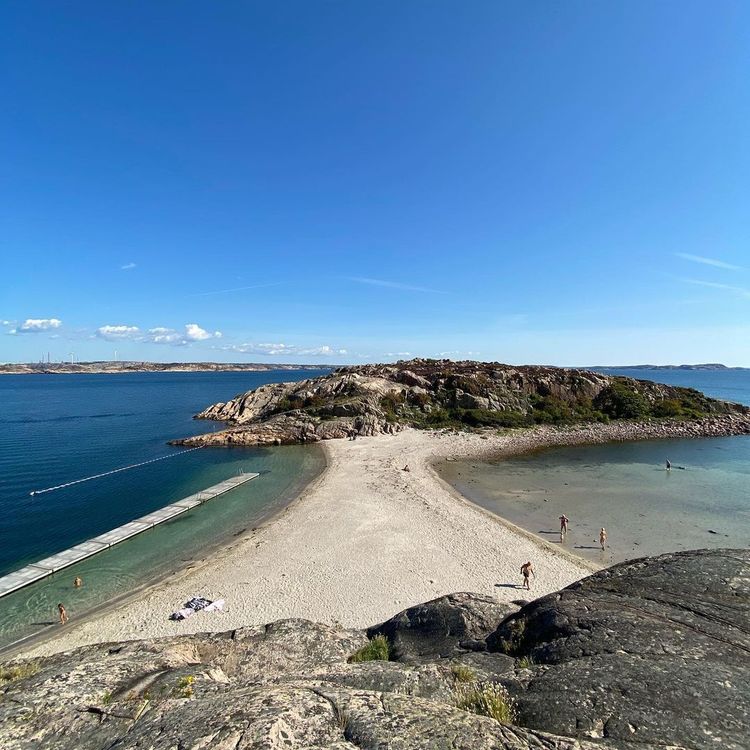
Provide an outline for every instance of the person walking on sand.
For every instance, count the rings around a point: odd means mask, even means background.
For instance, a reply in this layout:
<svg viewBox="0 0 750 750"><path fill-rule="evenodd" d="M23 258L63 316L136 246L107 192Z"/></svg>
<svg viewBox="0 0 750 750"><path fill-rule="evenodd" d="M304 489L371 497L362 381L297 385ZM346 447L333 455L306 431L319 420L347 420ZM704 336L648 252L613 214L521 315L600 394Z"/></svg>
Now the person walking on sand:
<svg viewBox="0 0 750 750"><path fill-rule="evenodd" d="M79 589L82 585L82 580L80 577L76 576L73 582L74 587Z"/></svg>
<svg viewBox="0 0 750 750"><path fill-rule="evenodd" d="M599 541L603 552L606 548L607 536L606 528L602 527L599 534Z"/></svg>
<svg viewBox="0 0 750 750"><path fill-rule="evenodd" d="M65 625L68 620L68 616L64 606L62 603L58 603L58 608L60 624Z"/></svg>
<svg viewBox="0 0 750 750"><path fill-rule="evenodd" d="M521 572L523 576L523 586L526 590L530 590L530 576L535 575L531 561L527 561L521 568Z"/></svg>

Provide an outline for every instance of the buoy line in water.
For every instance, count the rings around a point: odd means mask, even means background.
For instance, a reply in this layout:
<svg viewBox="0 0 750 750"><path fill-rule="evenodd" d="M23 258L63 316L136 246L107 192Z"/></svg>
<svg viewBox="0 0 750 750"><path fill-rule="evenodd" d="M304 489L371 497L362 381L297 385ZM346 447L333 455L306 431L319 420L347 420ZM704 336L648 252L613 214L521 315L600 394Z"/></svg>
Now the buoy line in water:
<svg viewBox="0 0 750 750"><path fill-rule="evenodd" d="M38 490L34 490L29 493L30 496L51 492L84 482L103 477L156 462L188 453L199 449L204 446L197 447L184 450L177 453L167 455L112 470L62 484Z"/></svg>

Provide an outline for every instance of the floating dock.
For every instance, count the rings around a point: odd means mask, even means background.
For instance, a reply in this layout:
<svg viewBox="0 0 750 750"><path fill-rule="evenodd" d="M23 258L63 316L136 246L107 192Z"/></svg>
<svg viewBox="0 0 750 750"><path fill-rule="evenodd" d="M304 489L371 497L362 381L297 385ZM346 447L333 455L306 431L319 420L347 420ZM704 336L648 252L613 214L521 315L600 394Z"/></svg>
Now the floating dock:
<svg viewBox="0 0 750 750"><path fill-rule="evenodd" d="M47 577L56 572L88 558L121 542L186 512L259 476L258 472L238 475L162 508L68 549L24 567L0 578L0 597Z"/></svg>

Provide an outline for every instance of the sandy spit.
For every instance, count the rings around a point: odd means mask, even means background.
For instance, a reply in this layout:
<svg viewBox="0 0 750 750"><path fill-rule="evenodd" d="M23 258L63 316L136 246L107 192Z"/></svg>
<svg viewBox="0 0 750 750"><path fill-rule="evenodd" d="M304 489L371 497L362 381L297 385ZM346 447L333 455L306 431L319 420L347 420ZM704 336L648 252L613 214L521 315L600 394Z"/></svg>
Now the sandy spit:
<svg viewBox="0 0 750 750"><path fill-rule="evenodd" d="M33 646L23 656L36 656L69 650L85 644L239 628L294 617L361 628L384 620L406 607L452 592L469 591L492 595L503 602L527 596L520 588L519 566L529 559L537 571L531 592L534 597L559 589L592 572L591 564L565 553L467 502L437 476L431 465L444 458L520 452L546 442L577 442L571 436L495 435L488 437L465 433L427 432L407 429L396 435L324 442L328 467L288 508L270 522L185 573L166 579L121 605L60 628L58 636ZM169 615L193 595L226 600L225 612L200 613L182 622L169 621Z"/></svg>

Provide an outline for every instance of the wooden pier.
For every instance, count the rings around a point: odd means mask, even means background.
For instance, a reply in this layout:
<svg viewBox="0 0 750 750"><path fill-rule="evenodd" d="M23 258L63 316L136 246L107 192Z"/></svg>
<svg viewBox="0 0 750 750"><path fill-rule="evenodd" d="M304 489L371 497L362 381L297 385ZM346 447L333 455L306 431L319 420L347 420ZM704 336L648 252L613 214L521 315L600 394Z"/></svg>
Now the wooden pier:
<svg viewBox="0 0 750 750"><path fill-rule="evenodd" d="M238 475L185 498L84 542L13 572L0 578L0 597L47 577L60 570L90 557L140 533L182 514L259 476L258 472Z"/></svg>

